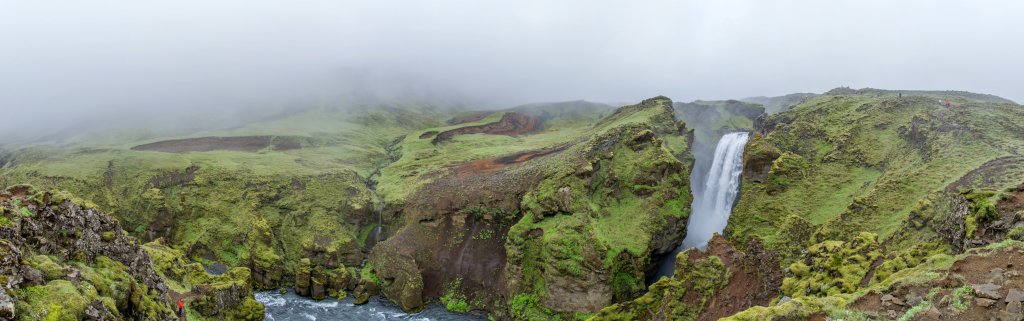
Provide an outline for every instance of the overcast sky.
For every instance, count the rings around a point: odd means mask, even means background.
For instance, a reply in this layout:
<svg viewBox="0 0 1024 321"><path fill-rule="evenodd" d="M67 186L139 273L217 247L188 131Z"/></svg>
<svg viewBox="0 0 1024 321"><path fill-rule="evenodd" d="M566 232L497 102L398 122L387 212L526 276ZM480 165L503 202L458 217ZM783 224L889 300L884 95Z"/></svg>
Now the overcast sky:
<svg viewBox="0 0 1024 321"><path fill-rule="evenodd" d="M109 112L132 113L155 110L202 111L232 110L242 106L278 106L299 101L321 101L352 92L388 93L405 89L442 96L472 97L491 105L579 99L617 103L663 94L680 101L824 91L839 86L897 89L956 89L995 94L1020 102L1024 101L1024 58L1024 1L816 1L592 1L477 1L183 1L78 1L0 0L0 108L5 128L44 116L72 119Z"/></svg>

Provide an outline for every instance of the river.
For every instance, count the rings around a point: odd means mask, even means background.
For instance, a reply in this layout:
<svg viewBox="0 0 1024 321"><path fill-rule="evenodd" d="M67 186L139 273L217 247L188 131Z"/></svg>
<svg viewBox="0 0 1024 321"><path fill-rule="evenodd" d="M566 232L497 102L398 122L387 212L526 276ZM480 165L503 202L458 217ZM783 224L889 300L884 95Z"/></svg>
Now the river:
<svg viewBox="0 0 1024 321"><path fill-rule="evenodd" d="M361 305L354 305L351 296L341 300L330 298L318 301L299 296L291 292L284 294L274 291L262 291L255 294L255 299L265 305L265 321L365 321L388 320L441 321L478 321L487 319L479 316L448 312L445 308L436 304L430 305L421 312L412 314L403 312L398 306L381 297L373 297L368 303Z"/></svg>

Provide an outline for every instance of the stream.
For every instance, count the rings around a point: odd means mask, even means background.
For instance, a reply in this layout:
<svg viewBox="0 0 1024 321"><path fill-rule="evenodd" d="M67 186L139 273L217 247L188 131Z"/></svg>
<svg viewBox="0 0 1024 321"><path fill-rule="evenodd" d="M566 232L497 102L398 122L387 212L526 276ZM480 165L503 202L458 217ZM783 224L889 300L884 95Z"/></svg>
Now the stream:
<svg viewBox="0 0 1024 321"><path fill-rule="evenodd" d="M486 318L472 315L452 313L441 306L436 304L429 305L421 312L412 314L403 312L398 306L381 297L375 297L365 304L361 305L354 305L351 296L341 300L330 298L318 301L299 296L291 292L284 294L274 291L255 292L255 299L265 305L265 321L357 321L397 320L436 321L451 321L486 320Z"/></svg>

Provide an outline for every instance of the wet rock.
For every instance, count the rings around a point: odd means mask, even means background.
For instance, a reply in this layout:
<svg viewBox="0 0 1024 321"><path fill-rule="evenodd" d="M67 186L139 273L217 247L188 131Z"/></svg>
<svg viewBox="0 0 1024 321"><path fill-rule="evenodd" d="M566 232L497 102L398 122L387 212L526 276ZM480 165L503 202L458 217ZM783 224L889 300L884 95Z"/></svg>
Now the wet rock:
<svg viewBox="0 0 1024 321"><path fill-rule="evenodd" d="M995 300L1001 300L1003 297L1001 293L1003 287L990 283L984 284L974 284L970 285L970 286L978 297L987 298Z"/></svg>
<svg viewBox="0 0 1024 321"><path fill-rule="evenodd" d="M317 267L313 269L310 279L310 297L314 300L322 300L326 297L327 283L328 281L321 266L317 266Z"/></svg>
<svg viewBox="0 0 1024 321"><path fill-rule="evenodd" d="M8 296L6 292L2 286L0 286L0 320L11 320L15 319L15 307L12 298Z"/></svg>
<svg viewBox="0 0 1024 321"><path fill-rule="evenodd" d="M297 268L295 272L295 291L297 295L309 297L310 296L311 270L311 265L309 257L301 259Z"/></svg>
<svg viewBox="0 0 1024 321"><path fill-rule="evenodd" d="M998 301L990 299L984 298L975 298L975 304L979 306L987 308L990 307Z"/></svg>
<svg viewBox="0 0 1024 321"><path fill-rule="evenodd" d="M886 294L881 297L881 302L891 302L894 298L895 297L890 294Z"/></svg>
<svg viewBox="0 0 1024 321"><path fill-rule="evenodd" d="M1007 295L1005 300L1007 303L1024 301L1024 292L1020 291L1017 289L1010 289Z"/></svg>
<svg viewBox="0 0 1024 321"><path fill-rule="evenodd" d="M359 305L364 304L368 302L369 298L375 295L379 294L379 288L376 283L368 279L364 278L360 279L359 283L355 290L354 297L354 304Z"/></svg>

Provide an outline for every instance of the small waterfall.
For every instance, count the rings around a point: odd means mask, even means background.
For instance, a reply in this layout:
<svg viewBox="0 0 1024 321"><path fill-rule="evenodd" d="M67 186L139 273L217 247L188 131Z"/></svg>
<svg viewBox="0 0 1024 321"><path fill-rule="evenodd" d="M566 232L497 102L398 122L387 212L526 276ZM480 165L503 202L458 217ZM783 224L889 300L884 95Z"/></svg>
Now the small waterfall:
<svg viewBox="0 0 1024 321"><path fill-rule="evenodd" d="M704 178L702 186L692 186L695 194L688 223L687 234L681 246L674 250L670 257L664 260L658 271L658 276L671 276L673 272L675 255L680 252L690 247L705 248L714 233L721 233L726 226L740 188L743 150L750 134L744 132L725 134L719 141L715 150L713 161Z"/></svg>
<svg viewBox="0 0 1024 321"><path fill-rule="evenodd" d="M373 245L381 241L382 241L383 223L382 221L383 201L374 190L370 189L374 199L374 209L377 215L378 220L378 224L374 230L373 239Z"/></svg>

